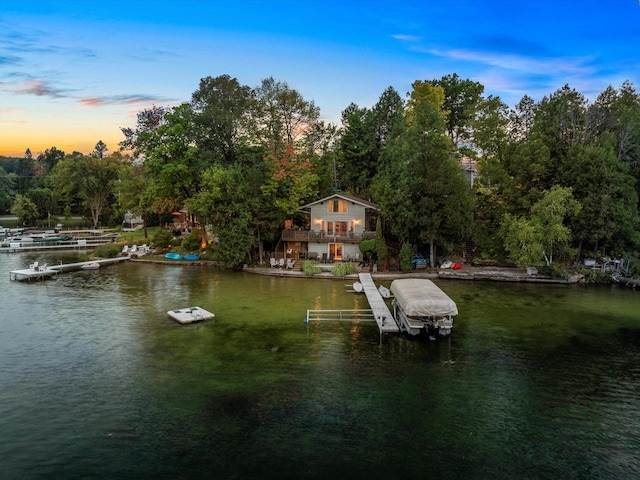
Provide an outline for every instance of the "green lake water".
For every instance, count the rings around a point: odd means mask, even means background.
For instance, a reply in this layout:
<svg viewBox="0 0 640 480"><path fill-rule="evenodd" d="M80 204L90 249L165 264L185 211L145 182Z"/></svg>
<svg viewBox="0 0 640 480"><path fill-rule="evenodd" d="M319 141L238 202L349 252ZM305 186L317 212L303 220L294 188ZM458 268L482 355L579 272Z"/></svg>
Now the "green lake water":
<svg viewBox="0 0 640 480"><path fill-rule="evenodd" d="M459 311L451 338L434 341L386 335L381 343L375 324L328 323L304 325L306 309L367 308L366 297L350 292L346 281L271 277L193 267L130 263L108 266L97 271L65 273L45 282L10 282L8 273L36 261L52 263L77 261L77 255L38 252L0 255L0 271L6 275L0 284L0 479L85 478L373 479L464 478L632 479L640 476L640 292L614 287L521 284L440 280L436 283L457 302ZM215 320L182 327L167 316L167 310L196 305L216 313Z"/></svg>

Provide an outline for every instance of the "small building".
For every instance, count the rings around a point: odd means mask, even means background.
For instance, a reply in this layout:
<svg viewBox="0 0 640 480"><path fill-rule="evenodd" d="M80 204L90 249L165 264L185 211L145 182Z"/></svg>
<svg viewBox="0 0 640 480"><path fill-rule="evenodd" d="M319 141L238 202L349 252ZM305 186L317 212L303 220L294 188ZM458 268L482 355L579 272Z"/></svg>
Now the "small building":
<svg viewBox="0 0 640 480"><path fill-rule="evenodd" d="M130 231L139 229L143 228L144 222L140 215L134 217L130 211L127 211L124 216L124 219L122 223L122 227L123 231Z"/></svg>
<svg viewBox="0 0 640 480"><path fill-rule="evenodd" d="M298 258L321 259L325 258L334 260L357 261L361 259L359 244L361 240L375 238L375 217L379 209L376 204L351 195L338 193L300 207L302 211L309 212L309 230L297 228L290 221L285 223L285 228L282 233L282 240L286 256Z"/></svg>

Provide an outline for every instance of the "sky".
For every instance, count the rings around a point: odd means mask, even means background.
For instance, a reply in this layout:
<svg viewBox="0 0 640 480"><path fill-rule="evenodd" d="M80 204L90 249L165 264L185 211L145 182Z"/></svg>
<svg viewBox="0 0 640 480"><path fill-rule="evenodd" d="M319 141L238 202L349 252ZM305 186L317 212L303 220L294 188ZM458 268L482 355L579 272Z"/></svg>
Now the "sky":
<svg viewBox="0 0 640 480"><path fill-rule="evenodd" d="M323 121L339 124L341 112L351 103L371 108L390 85L404 97L415 80L431 80L454 74L485 85L484 94L498 96L511 108L526 94L537 102L567 84L592 101L608 86L618 87L628 80L640 91L640 0L631 0L285 0L281 1L179 0L0 0L0 155L22 157L28 148L34 156L53 146L66 152L90 153L100 139L108 146L107 154L118 150L122 127L135 127L137 113L154 105L172 107L190 100L202 77L228 75L253 88L269 77L285 82L319 107Z"/></svg>

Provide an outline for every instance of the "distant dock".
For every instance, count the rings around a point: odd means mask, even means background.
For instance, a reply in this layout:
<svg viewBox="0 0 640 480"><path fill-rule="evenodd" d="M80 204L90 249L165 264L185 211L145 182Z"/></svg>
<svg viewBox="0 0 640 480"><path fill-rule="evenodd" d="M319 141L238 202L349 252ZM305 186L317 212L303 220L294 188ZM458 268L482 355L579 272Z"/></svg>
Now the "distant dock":
<svg viewBox="0 0 640 480"><path fill-rule="evenodd" d="M117 263L129 260L129 256L123 256L125 257L120 257L87 261L83 262L78 262L67 264L52 265L50 266L46 264L41 265L37 262L35 262L25 269L14 270L10 272L10 281L20 281L43 280L61 272L79 270L85 265L97 263L101 265L106 264Z"/></svg>

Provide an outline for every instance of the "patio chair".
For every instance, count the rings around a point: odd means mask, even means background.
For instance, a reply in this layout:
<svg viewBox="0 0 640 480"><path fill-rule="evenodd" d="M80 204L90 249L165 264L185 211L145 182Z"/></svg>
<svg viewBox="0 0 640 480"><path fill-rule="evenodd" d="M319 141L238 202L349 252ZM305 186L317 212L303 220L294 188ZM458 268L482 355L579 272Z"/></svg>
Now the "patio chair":
<svg viewBox="0 0 640 480"><path fill-rule="evenodd" d="M321 263L326 263L327 261L327 253L322 253Z"/></svg>
<svg viewBox="0 0 640 480"><path fill-rule="evenodd" d="M278 266L277 260L275 258L271 257L270 260L270 267L273 268L277 268Z"/></svg>
<svg viewBox="0 0 640 480"><path fill-rule="evenodd" d="M281 268L283 268L285 265L285 260L286 259L283 258L279 259L278 267Z"/></svg>
<svg viewBox="0 0 640 480"><path fill-rule="evenodd" d="M286 268L289 269L293 270L293 268L295 264L295 260L289 259L287 261Z"/></svg>

